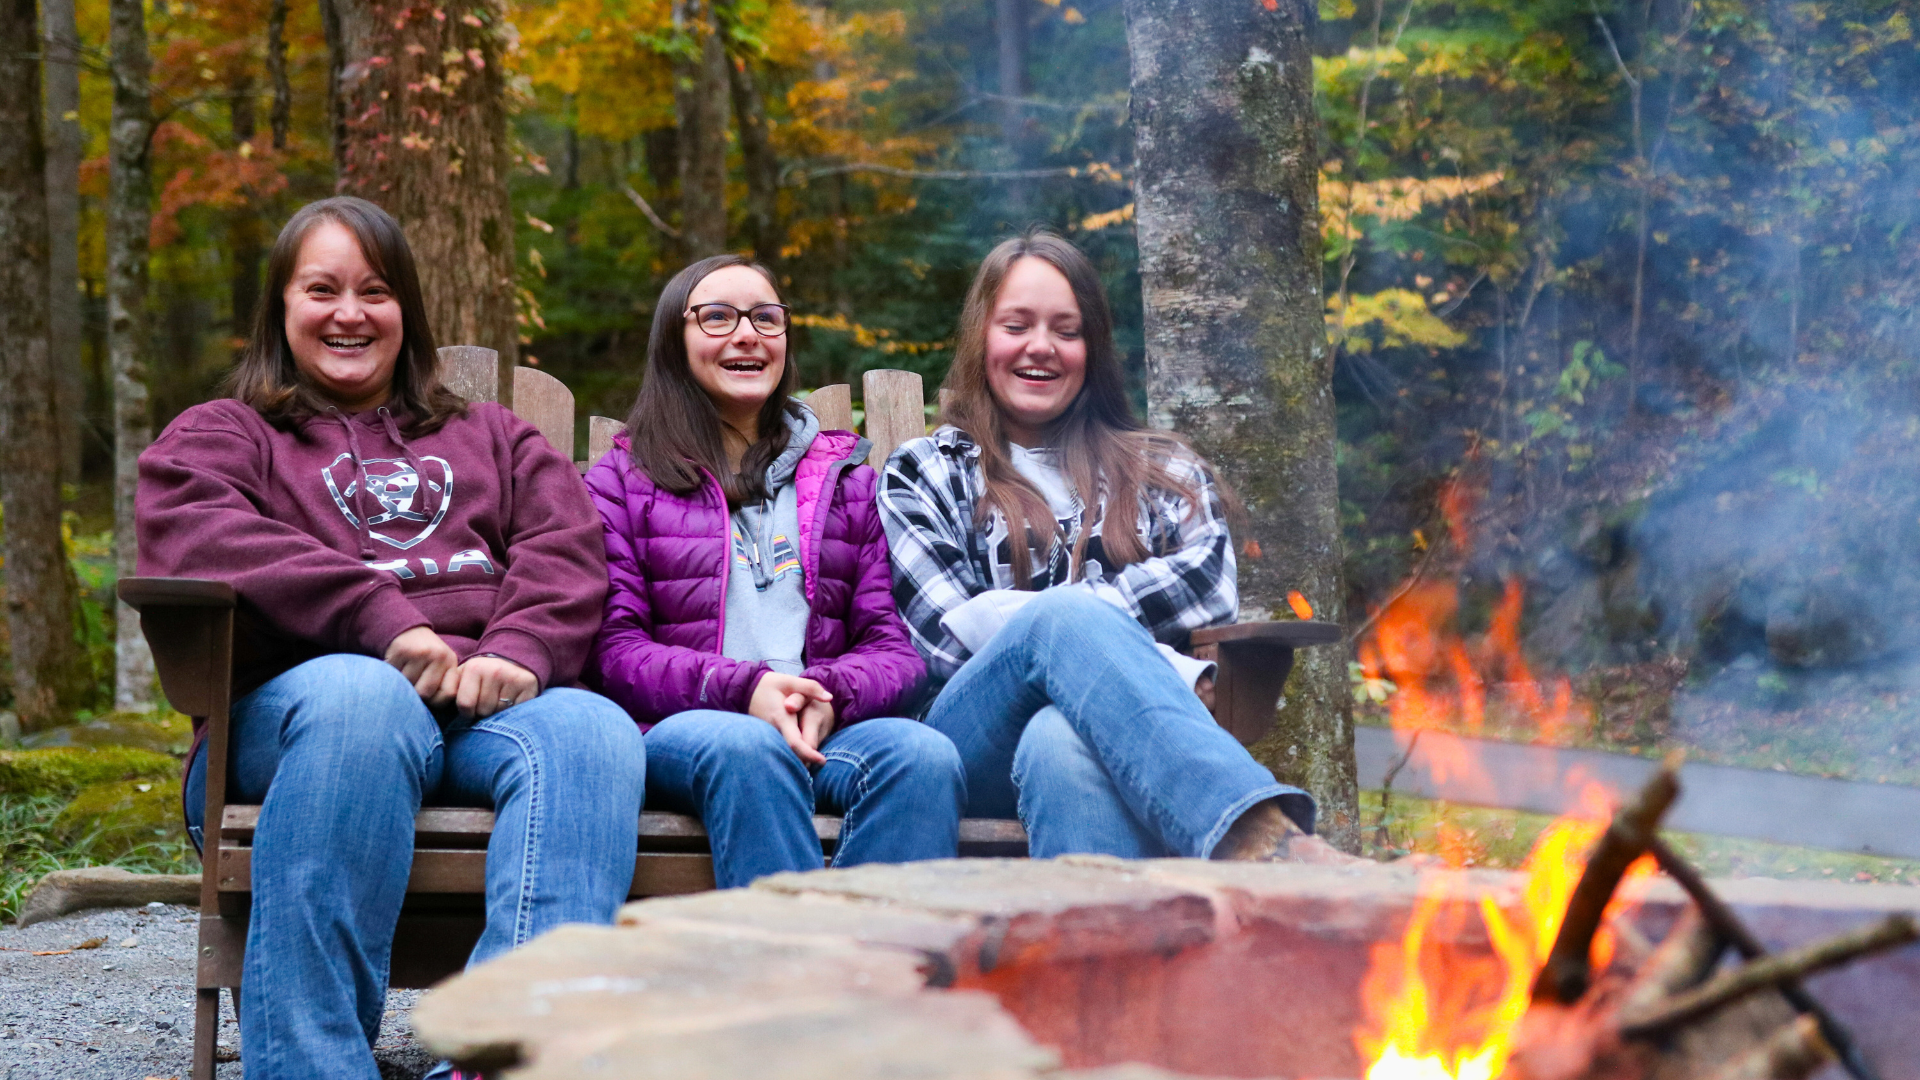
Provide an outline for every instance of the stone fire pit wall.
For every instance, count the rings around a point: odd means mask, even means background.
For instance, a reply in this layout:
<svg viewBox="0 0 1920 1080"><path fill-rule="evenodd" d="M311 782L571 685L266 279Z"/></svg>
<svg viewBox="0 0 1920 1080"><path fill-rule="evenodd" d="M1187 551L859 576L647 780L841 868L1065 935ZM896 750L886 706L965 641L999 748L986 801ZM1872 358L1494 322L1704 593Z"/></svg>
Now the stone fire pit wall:
<svg viewBox="0 0 1920 1080"><path fill-rule="evenodd" d="M1359 1077L1352 1032L1363 1023L1359 990L1374 945L1399 941L1422 882L1418 871L1397 866L1322 867L1069 857L1053 861L967 860L777 875L744 889L630 903L613 928L568 926L440 986L415 1010L414 1028L432 1050L502 1080L608 1076L642 1080L878 1080L958 1078L1088 1080L1076 1070L1147 1080L1166 1071L1202 1076ZM1920 945L1816 978L1809 987L1850 1025L1886 1080L1920 1080ZM1920 911L1920 888L1749 880L1715 884L1771 948L1789 947L1860 925L1889 911ZM1512 872L1468 871L1445 878L1449 908L1430 937L1468 957L1491 955L1478 912L1483 894L1517 914L1522 879ZM1681 903L1679 890L1659 881L1647 888L1636 918L1649 937L1663 936Z"/></svg>

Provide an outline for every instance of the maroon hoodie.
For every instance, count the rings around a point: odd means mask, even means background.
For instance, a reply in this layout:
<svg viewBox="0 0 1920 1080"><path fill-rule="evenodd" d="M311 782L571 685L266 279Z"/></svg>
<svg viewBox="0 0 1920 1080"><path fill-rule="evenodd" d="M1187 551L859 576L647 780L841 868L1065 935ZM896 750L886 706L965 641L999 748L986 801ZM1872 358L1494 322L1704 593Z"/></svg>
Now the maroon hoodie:
<svg viewBox="0 0 1920 1080"><path fill-rule="evenodd" d="M182 413L140 457L137 520L140 574L214 579L231 583L240 599L241 624L236 633L235 694L246 692L308 658L340 651L382 657L393 638L412 627L429 626L464 659L478 653L494 653L529 668L544 687L574 682L600 624L607 580L601 522L573 465L528 424L496 404L478 404L430 434L408 437L386 407L351 415L333 409L282 431L237 399L199 405Z"/></svg>

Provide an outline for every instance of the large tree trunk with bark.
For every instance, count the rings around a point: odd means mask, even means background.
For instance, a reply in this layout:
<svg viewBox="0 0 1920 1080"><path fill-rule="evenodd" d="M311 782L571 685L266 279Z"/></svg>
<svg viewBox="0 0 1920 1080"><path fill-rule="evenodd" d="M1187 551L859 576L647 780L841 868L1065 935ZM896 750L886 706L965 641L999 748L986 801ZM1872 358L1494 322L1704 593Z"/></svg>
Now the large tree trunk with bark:
<svg viewBox="0 0 1920 1080"><path fill-rule="evenodd" d="M514 269L514 227L506 178L510 167L503 58L506 28L504 4L496 0L457 0L437 5L384 0L329 0L329 37L334 46L338 182L340 191L379 203L402 223L418 264L432 330L439 343L483 346L498 350L506 367L518 356Z"/></svg>
<svg viewBox="0 0 1920 1080"><path fill-rule="evenodd" d="M750 60L741 55L728 64L735 118L738 127L747 189L747 221L754 252L759 261L776 269L785 243L785 233L778 209L779 162L772 146L763 95Z"/></svg>
<svg viewBox="0 0 1920 1080"><path fill-rule="evenodd" d="M1284 609L1288 590L1302 591L1323 619L1344 619L1331 370L1320 297L1321 252L1317 220L1317 159L1309 35L1316 15L1311 0L1224 3L1219 0L1127 0L1137 170L1135 184L1152 421L1186 434L1240 492L1252 518L1239 563L1243 611L1249 618ZM1321 803L1321 833L1345 851L1357 849L1357 791L1345 651L1326 647L1300 651L1274 734L1253 749L1280 778L1309 790Z"/></svg>
<svg viewBox="0 0 1920 1080"><path fill-rule="evenodd" d="M154 127L150 93L151 65L142 0L110 0L110 59L113 93L109 146L109 201L106 226L109 359L113 384L115 553L117 575L128 578L137 574L137 540L135 526L138 457L152 439L152 426L146 359L152 346L147 317L150 233L152 206L151 145ZM117 604L115 708L149 709L155 701L156 670L136 612L125 604Z"/></svg>
<svg viewBox="0 0 1920 1080"><path fill-rule="evenodd" d="M76 639L72 582L62 542L54 366L48 343L48 229L40 61L30 44L40 35L35 0L0 0L0 81L0 180L0 387L0 529L4 531L6 610L13 674L14 708L25 731L48 727L82 704L89 683L85 656Z"/></svg>
<svg viewBox="0 0 1920 1080"><path fill-rule="evenodd" d="M725 251L727 218L725 197L727 141L730 87L728 63L713 0L673 0L673 25L692 39L693 55L674 61L674 92L680 191L681 242L689 259L701 258Z"/></svg>
<svg viewBox="0 0 1920 1080"><path fill-rule="evenodd" d="M79 52L74 0L44 0L42 7L45 64L47 213L49 233L49 349L56 373L56 401L61 479L76 485L80 480L85 401L82 362L82 327L77 240L79 228L79 170L84 146L79 117Z"/></svg>

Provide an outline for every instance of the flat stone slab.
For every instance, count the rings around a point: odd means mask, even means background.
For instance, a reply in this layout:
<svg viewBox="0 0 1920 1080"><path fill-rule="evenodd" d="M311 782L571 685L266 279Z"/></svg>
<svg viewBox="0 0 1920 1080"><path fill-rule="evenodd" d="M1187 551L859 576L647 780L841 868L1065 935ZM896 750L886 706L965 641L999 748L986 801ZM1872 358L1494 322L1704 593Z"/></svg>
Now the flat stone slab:
<svg viewBox="0 0 1920 1080"><path fill-rule="evenodd" d="M961 860L777 875L743 889L628 904L614 928L566 927L444 983L415 1010L414 1028L430 1049L500 1080L599 1076L760 1080L766 1074L822 1080L969 1077L1015 1080L1164 1080L1172 1076L1355 1077L1363 1072L1352 1038L1365 1021L1358 994L1374 948L1399 942L1417 899L1437 891L1462 917L1437 921L1428 941L1471 958L1492 955L1478 912L1483 898L1518 912L1523 875L1497 871L1439 872L1370 864L1337 867L1168 860L1127 861L1087 856L1049 860ZM1855 1032L1886 1080L1920 1080L1920 945L1821 976L1809 985ZM1714 884L1771 947L1782 948L1846 930L1891 911L1920 911L1920 888L1749 880ZM1652 936L1663 935L1685 898L1664 879L1637 882L1635 918Z"/></svg>
<svg viewBox="0 0 1920 1080"><path fill-rule="evenodd" d="M754 1024L777 1016L818 1012L826 1001L843 995L871 999L913 997L925 989L925 979L912 955L815 935L784 938L750 930L737 932L723 926L626 929L575 925L560 927L524 947L455 978L425 997L413 1016L416 1030L432 1030L431 1047L442 1055L490 1073L510 1066L584 1057L634 1036L675 1036Z"/></svg>
<svg viewBox="0 0 1920 1080"><path fill-rule="evenodd" d="M1061 959L1178 950L1212 939L1215 919L1211 900L1189 888L1159 882L1121 859L1091 863L1066 859L959 859L773 875L756 882L752 888L796 896L830 897L893 909L977 919L987 936L973 965L987 971L1033 952Z"/></svg>

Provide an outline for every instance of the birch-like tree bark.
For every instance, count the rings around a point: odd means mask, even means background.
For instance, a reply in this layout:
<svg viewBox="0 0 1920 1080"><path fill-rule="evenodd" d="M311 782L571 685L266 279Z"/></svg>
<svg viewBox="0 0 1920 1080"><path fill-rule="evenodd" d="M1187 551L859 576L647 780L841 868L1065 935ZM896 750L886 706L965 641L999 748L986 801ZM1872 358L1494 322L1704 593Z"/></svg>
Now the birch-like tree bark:
<svg viewBox="0 0 1920 1080"><path fill-rule="evenodd" d="M85 655L76 638L73 587L62 540L54 368L48 342L48 245L46 167L42 130L43 103L38 50L20 45L39 38L35 0L0 0L0 71L0 180L0 387L0 529L4 534L5 603L11 660L14 707L23 730L37 730L59 722L82 703L88 684Z"/></svg>
<svg viewBox="0 0 1920 1080"><path fill-rule="evenodd" d="M1126 0L1136 149L1136 218L1144 296L1149 395L1153 424L1183 432L1240 492L1253 522L1238 563L1244 618L1260 618L1285 607L1286 592L1300 590L1324 620L1344 619L1335 458L1334 399L1320 292L1321 250L1317 218L1317 149L1309 36L1316 16L1312 0ZM1357 797L1346 653L1337 647L1300 650L1274 734L1252 749L1283 780L1303 787L1319 799L1322 835L1345 850L1358 848Z"/></svg>
<svg viewBox="0 0 1920 1080"><path fill-rule="evenodd" d="M416 258L433 333L440 344L479 345L497 350L509 368L518 356L514 269L514 228L507 184L509 157L503 56L508 28L502 0L456 0L436 5L360 0L329 0L328 29L333 50L338 190L380 204L402 224Z"/></svg>
<svg viewBox="0 0 1920 1080"><path fill-rule="evenodd" d="M725 250L727 218L725 197L727 140L730 88L728 63L713 0L673 0L673 25L691 37L694 49L693 56L675 60L673 76L679 167L681 241L688 259L699 259Z"/></svg>
<svg viewBox="0 0 1920 1080"><path fill-rule="evenodd" d="M135 523L138 457L153 438L146 365L151 344L147 316L149 247L152 207L151 144L154 127L150 85L151 64L142 0L109 0L109 49L113 92L109 140L109 191L106 221L108 326L108 348L113 390L114 454L115 564L120 578L137 574L137 541ZM115 709L150 709L155 701L156 675L152 655L140 628L138 613L116 601Z"/></svg>
<svg viewBox="0 0 1920 1080"><path fill-rule="evenodd" d="M55 405L62 482L77 484L80 478L85 403L82 364L82 320L78 255L79 207L79 170L84 146L79 117L79 52L74 0L42 0L41 13L43 28L47 205L49 240L49 347L56 374Z"/></svg>

